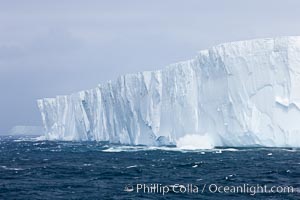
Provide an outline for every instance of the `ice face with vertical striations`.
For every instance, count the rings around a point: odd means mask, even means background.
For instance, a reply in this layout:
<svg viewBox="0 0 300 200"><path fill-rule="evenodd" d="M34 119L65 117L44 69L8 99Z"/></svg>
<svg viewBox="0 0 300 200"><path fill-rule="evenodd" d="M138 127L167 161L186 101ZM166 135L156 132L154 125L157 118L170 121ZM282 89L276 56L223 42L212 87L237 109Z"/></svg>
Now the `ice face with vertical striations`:
<svg viewBox="0 0 300 200"><path fill-rule="evenodd" d="M238 147L249 146L290 147L300 147L300 37L280 37L234 42L221 44L200 52L194 59L174 64L158 71L148 71L120 76L116 81L108 82L93 89L54 98L46 98L38 100L38 106L42 116L46 138L50 140L92 140L134 145L161 145L176 144L180 141L188 141L202 143L210 143L203 146L234 146Z"/></svg>

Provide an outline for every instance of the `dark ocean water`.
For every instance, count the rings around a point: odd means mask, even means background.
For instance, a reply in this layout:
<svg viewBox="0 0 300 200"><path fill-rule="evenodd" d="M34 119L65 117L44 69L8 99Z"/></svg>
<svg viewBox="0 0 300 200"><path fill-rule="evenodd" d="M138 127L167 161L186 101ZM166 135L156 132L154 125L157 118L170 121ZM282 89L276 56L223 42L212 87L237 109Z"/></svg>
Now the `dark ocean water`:
<svg viewBox="0 0 300 200"><path fill-rule="evenodd" d="M204 151L181 151L171 147L159 148L133 147L113 145L96 142L72 142L38 141L26 138L6 137L0 137L0 199L129 199L281 199L300 199L300 149L276 148L238 148L216 149ZM265 186L269 190L255 194L255 187ZM233 192L235 187L245 188L244 192ZM287 192L286 186L293 186L293 191ZM232 192L224 192L227 185ZM269 191L272 186L275 193Z"/></svg>

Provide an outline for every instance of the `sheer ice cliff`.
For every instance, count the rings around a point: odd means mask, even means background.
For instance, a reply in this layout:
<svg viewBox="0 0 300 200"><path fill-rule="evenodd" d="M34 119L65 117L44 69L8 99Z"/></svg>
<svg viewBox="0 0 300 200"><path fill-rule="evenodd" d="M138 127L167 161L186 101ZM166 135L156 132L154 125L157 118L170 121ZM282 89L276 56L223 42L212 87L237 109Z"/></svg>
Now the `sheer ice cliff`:
<svg viewBox="0 0 300 200"><path fill-rule="evenodd" d="M227 43L218 45L206 50L201 50L194 59L174 64L158 71L148 71L120 76L116 81L107 83L90 90L81 91L67 96L39 99L38 104L41 113L44 126L46 139L53 140L87 140L108 141L112 143L154 145L161 145L182 143L182 138L188 137L213 146L237 146L300 147L300 37L280 37Z"/></svg>

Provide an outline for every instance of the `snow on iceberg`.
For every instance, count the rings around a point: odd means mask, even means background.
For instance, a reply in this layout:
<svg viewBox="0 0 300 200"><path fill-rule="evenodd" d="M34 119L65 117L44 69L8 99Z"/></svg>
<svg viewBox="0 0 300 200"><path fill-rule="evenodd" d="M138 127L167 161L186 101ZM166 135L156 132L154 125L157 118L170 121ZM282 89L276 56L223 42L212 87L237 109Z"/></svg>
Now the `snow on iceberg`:
<svg viewBox="0 0 300 200"><path fill-rule="evenodd" d="M158 141L164 144L175 144L189 134L193 135L192 139L201 140L211 139L210 144L217 146L231 146L235 147L252 146L287 147L300 147L300 37L280 37L227 43L218 45L207 50L200 51L194 59L174 64L158 71L149 71L121 76L114 82L108 82L93 89L83 91L66 96L60 96L38 100L38 104L42 117L47 140L93 140L134 145L140 144L147 145L157 145Z"/></svg>

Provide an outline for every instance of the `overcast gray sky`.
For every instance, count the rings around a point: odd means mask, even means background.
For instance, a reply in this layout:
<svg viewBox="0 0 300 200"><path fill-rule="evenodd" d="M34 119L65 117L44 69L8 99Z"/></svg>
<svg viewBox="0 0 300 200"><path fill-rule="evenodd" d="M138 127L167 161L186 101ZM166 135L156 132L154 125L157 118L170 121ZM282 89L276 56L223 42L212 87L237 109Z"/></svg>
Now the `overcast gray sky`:
<svg viewBox="0 0 300 200"><path fill-rule="evenodd" d="M121 74L147 70L158 69L175 62L189 59L195 56L197 51L222 42L267 37L290 35L300 35L300 0L294 0L147 0L109 0L105 1L73 0L19 0L0 0L0 127L0 133L5 133L15 125L41 125L41 120L36 104L36 98L53 97L59 94L68 94L79 90L91 88L110 79L114 79Z"/></svg>

